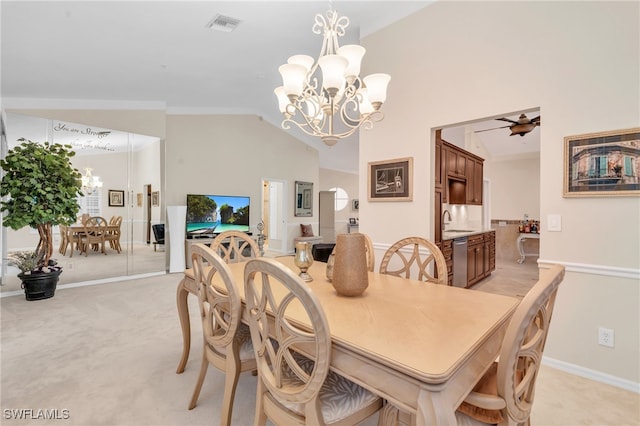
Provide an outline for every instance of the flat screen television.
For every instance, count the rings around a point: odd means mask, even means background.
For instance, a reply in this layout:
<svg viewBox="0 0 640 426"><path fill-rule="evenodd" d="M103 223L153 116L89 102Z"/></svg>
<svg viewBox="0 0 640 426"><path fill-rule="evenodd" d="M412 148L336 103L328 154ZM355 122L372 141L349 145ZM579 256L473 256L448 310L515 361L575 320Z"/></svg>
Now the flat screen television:
<svg viewBox="0 0 640 426"><path fill-rule="evenodd" d="M250 215L250 197L246 196L231 196L187 194L186 229L186 238L209 237L225 231L234 230L244 232L250 232L250 227L249 223Z"/></svg>

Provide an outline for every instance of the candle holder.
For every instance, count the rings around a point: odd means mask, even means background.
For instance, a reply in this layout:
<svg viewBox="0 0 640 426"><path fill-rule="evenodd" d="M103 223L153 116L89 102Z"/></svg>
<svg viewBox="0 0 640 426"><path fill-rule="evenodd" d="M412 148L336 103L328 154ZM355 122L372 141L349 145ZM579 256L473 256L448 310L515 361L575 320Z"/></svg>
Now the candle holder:
<svg viewBox="0 0 640 426"><path fill-rule="evenodd" d="M295 265L300 269L300 278L307 282L313 281L313 279L307 272L309 267L313 264L314 260L311 251L311 244L308 242L296 242L296 251L295 255L294 260Z"/></svg>

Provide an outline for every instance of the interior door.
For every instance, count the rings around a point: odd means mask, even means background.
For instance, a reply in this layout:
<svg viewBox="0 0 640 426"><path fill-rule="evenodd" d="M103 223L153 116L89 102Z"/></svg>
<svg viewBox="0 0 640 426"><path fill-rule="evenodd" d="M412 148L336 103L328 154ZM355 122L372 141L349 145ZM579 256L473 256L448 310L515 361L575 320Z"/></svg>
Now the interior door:
<svg viewBox="0 0 640 426"><path fill-rule="evenodd" d="M267 236L267 246L269 251L280 253L286 253L287 249L287 241L285 213L285 182L281 180L269 179L263 179L263 183L262 218L265 223L265 233Z"/></svg>

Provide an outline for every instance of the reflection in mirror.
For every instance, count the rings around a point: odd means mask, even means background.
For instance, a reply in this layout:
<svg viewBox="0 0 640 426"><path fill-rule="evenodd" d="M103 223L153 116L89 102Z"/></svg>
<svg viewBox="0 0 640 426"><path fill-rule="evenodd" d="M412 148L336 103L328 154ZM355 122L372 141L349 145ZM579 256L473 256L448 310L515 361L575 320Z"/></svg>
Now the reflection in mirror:
<svg viewBox="0 0 640 426"><path fill-rule="evenodd" d="M313 210L313 182L307 182L295 181L295 216L302 217L311 217Z"/></svg>
<svg viewBox="0 0 640 426"><path fill-rule="evenodd" d="M78 198L78 227L71 226L69 232L80 232L82 215L105 217L107 222L113 222L111 240L106 243L106 256L97 251L89 250L81 254L76 244L65 244L66 236L54 227L54 258L63 269L59 284L65 284L105 279L138 274L164 272L166 268L165 251L153 251L154 237L150 227L157 223L164 223L161 171L162 167L161 142L159 138L111 130L89 125L66 122L7 112L4 117L7 138L3 142L3 153L19 144L16 140L22 137L38 142L49 142L72 145L76 154L72 159L73 166L84 176L89 168L93 179L86 179L84 196ZM7 228L3 233L2 250L3 259L11 252L35 249L38 239L37 230L26 227L16 231ZM3 261L1 292L20 290L20 281L17 277L18 270ZM97 177L103 186L89 185Z"/></svg>

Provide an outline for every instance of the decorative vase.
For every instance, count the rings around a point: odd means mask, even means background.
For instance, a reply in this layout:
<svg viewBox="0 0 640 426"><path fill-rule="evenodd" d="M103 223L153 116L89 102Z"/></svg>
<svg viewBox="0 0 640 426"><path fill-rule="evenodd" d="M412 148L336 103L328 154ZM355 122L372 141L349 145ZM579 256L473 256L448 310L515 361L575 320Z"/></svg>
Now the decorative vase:
<svg viewBox="0 0 640 426"><path fill-rule="evenodd" d="M43 273L19 274L18 275L22 282L21 285L25 292L25 298L30 301L50 298L54 296L61 270Z"/></svg>
<svg viewBox="0 0 640 426"><path fill-rule="evenodd" d="M363 234L355 233L353 234L340 234L337 236L335 249L335 258L333 268L332 284L338 294L342 296L359 296L365 291L368 286L368 274L365 237Z"/></svg>
<svg viewBox="0 0 640 426"><path fill-rule="evenodd" d="M308 242L296 242L296 251L295 255L294 260L295 265L300 269L300 278L307 282L313 281L313 279L307 272L308 268L312 265L314 261L311 250L311 244Z"/></svg>

